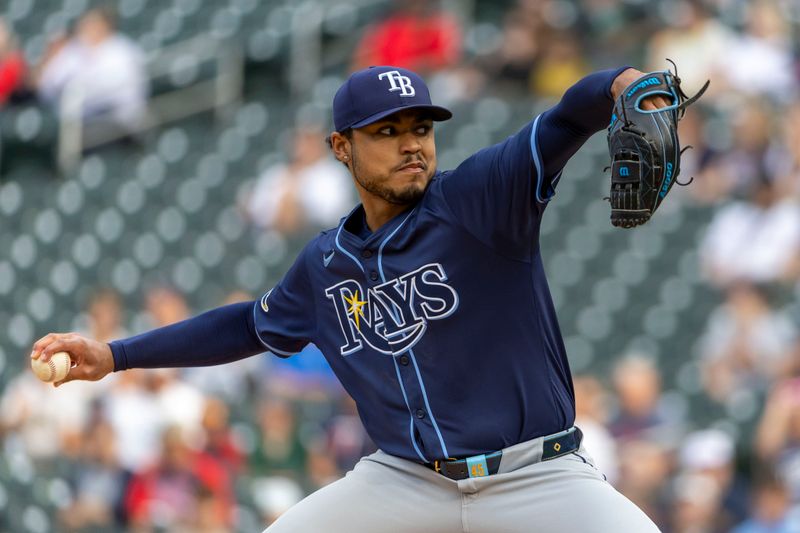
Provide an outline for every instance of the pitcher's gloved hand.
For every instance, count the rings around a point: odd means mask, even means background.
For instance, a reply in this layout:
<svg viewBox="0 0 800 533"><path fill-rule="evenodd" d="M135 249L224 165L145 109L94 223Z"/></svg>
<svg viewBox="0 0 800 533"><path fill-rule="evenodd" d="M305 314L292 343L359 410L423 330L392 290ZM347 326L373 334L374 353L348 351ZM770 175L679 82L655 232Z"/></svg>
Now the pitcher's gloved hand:
<svg viewBox="0 0 800 533"><path fill-rule="evenodd" d="M680 89L680 77L668 70L645 74L637 78L617 95L607 137L611 162L611 186L609 199L612 207L611 221L614 226L629 228L646 223L669 192L680 172L680 157L682 152L677 133L677 123L684 115L686 108L693 103L705 92L710 82L706 82L697 94L690 98ZM619 76L630 74L630 69Z"/></svg>

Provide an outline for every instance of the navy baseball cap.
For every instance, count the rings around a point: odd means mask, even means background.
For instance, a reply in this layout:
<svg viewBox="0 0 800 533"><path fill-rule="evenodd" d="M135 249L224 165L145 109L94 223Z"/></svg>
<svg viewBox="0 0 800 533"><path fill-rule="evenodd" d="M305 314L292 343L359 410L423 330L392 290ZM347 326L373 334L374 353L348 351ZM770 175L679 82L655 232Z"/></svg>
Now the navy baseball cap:
<svg viewBox="0 0 800 533"><path fill-rule="evenodd" d="M334 129L340 132L350 128L360 128L375 122L399 111L407 109L424 109L429 111L431 118L436 121L443 121L451 118L452 114L448 109L432 104L428 87L419 75L406 69L390 66L374 66L353 73L337 92L333 102Z"/></svg>

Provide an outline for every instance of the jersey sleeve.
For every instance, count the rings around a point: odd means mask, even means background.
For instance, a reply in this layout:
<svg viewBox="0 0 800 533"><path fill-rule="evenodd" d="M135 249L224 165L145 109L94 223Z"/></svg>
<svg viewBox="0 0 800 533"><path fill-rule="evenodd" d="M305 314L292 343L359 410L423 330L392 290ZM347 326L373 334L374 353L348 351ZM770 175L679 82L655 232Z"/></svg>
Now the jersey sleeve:
<svg viewBox="0 0 800 533"><path fill-rule="evenodd" d="M474 236L488 246L510 252L516 248L515 243L525 240L533 234L540 211L536 206L536 181L535 165L530 145L531 134L534 130L534 123L529 123L521 131L498 144L481 150L464 161L455 170L443 173L441 177L441 190L445 203L458 221Z"/></svg>
<svg viewBox="0 0 800 533"><path fill-rule="evenodd" d="M582 79L568 90L558 104L537 117L518 132L502 142L478 152L466 160L453 171L443 173L441 187L445 202L457 219L477 238L486 244L505 252L527 249L527 244L533 242L544 207L553 197L563 169L569 159L591 135L604 128L610 120L613 102L610 90L613 81L624 68L597 72Z"/></svg>
<svg viewBox="0 0 800 533"><path fill-rule="evenodd" d="M265 348L276 355L283 357L288 357L301 351L313 338L316 327L314 304L306 263L306 249L300 255L281 281L256 301L253 310L253 321L256 335Z"/></svg>

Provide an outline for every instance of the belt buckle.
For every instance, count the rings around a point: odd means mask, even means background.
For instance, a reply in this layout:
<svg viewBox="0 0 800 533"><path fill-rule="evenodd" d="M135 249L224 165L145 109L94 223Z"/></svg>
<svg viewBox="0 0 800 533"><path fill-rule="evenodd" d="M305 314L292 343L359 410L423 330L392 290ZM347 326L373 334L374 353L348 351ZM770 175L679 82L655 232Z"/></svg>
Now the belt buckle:
<svg viewBox="0 0 800 533"><path fill-rule="evenodd" d="M456 461L459 459L453 458L448 458L447 460L443 460L435 459L433 465L434 463L434 470L437 474L438 473L442 474L442 464L448 461Z"/></svg>

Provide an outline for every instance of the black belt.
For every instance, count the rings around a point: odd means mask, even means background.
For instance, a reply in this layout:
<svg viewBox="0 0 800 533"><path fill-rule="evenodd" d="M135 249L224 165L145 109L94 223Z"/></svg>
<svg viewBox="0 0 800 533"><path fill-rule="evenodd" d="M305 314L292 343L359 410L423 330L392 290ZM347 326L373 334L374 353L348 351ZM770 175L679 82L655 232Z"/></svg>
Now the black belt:
<svg viewBox="0 0 800 533"><path fill-rule="evenodd" d="M502 455L502 451L497 451L492 453L479 455L462 459L435 460L431 463L423 464L438 473L453 480L461 480L469 478L480 477L496 474L499 468ZM573 452L580 448L582 433L580 429L576 427L567 431L544 437L543 444L542 461L550 460Z"/></svg>

